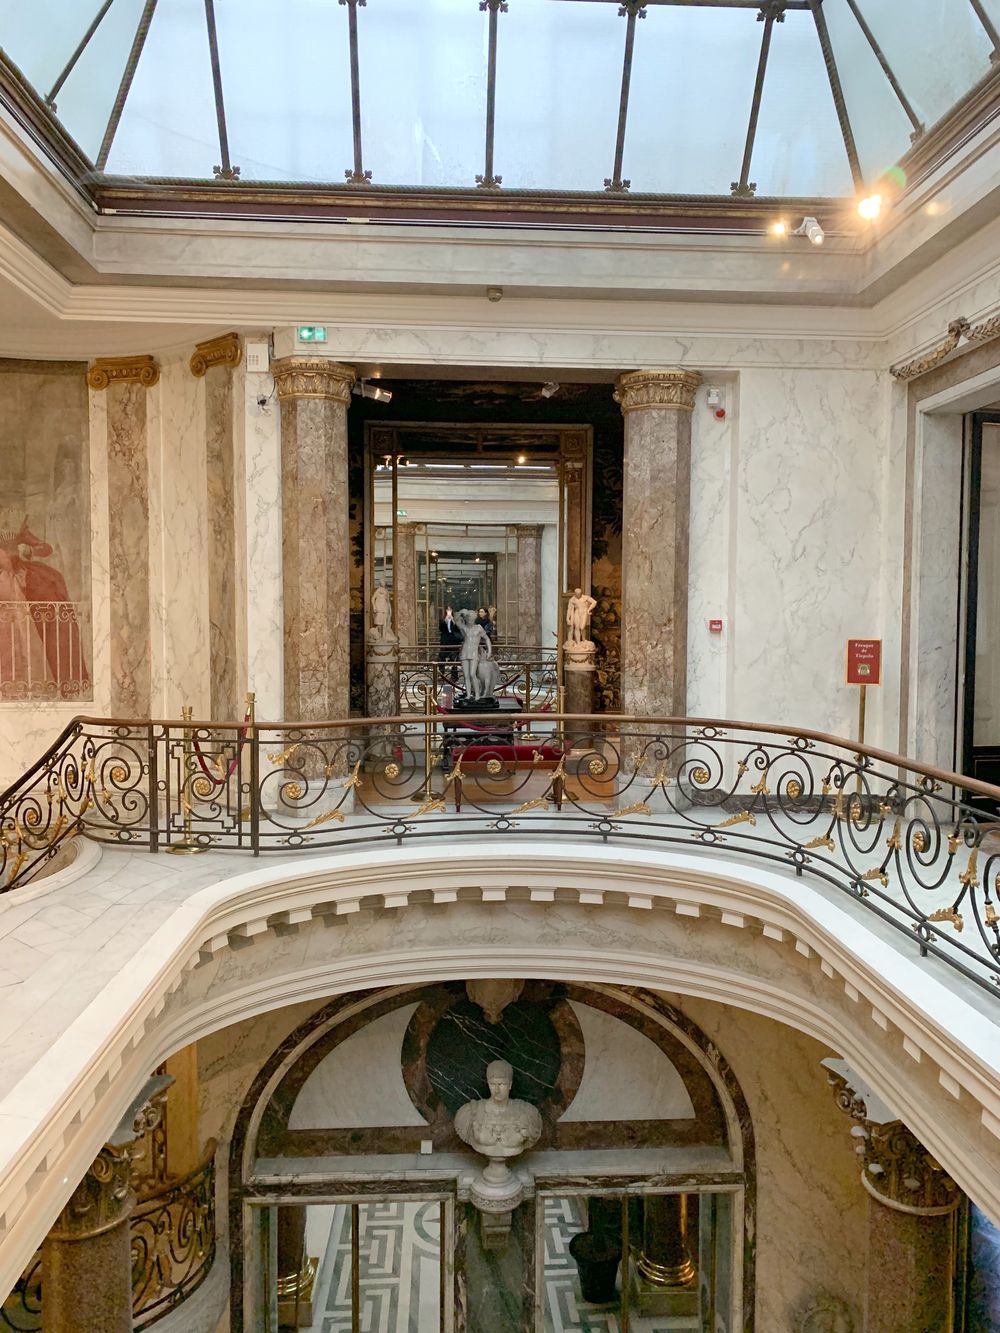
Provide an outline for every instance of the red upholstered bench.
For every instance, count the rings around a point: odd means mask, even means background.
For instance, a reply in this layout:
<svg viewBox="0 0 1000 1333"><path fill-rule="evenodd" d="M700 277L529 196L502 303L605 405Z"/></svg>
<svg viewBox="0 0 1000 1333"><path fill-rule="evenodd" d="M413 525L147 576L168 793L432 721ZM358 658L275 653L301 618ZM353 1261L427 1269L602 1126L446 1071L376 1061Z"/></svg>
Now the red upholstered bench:
<svg viewBox="0 0 1000 1333"><path fill-rule="evenodd" d="M509 744L487 744L471 743L460 747L456 746L452 752L454 759L461 757L464 767L475 762L485 762L492 758L498 759L504 763L526 764L539 767L558 764L564 753L563 749L557 744L532 742Z"/></svg>

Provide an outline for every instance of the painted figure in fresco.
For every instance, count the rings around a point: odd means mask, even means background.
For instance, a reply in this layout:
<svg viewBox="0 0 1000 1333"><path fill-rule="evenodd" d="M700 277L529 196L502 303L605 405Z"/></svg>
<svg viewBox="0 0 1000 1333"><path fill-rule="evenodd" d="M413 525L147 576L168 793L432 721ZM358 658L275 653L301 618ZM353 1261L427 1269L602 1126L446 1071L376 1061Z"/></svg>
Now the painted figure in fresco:
<svg viewBox="0 0 1000 1333"><path fill-rule="evenodd" d="M0 688L15 693L36 673L29 671L37 644L47 677L58 687L60 695L68 697L83 693L89 682L76 608L71 601L65 580L59 570L44 561L53 554L53 547L32 534L25 517L19 530L0 530Z"/></svg>
<svg viewBox="0 0 1000 1333"><path fill-rule="evenodd" d="M455 1117L455 1129L459 1138L479 1152L491 1158L517 1155L536 1144L542 1133L542 1120L537 1108L530 1103L510 1097L513 1078L513 1067L505 1060L496 1060L487 1065L486 1078L491 1097L467 1103L460 1108Z"/></svg>

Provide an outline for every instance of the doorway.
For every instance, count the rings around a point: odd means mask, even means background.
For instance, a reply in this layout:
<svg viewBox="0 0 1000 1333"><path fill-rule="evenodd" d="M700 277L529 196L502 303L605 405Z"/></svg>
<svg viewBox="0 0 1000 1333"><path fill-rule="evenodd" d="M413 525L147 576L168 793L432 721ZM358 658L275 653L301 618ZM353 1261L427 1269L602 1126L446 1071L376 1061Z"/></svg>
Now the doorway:
<svg viewBox="0 0 1000 1333"><path fill-rule="evenodd" d="M972 415L969 442L968 540L966 545L963 752L962 770L980 781L1000 785L1000 568L1000 413L982 413Z"/></svg>

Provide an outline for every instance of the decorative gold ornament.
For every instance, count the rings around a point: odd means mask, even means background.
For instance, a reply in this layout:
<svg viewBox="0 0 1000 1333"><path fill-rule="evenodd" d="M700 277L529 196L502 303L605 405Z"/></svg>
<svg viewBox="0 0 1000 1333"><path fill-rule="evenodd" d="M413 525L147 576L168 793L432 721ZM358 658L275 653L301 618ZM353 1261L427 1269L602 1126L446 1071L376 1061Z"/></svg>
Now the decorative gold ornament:
<svg viewBox="0 0 1000 1333"><path fill-rule="evenodd" d="M928 843L927 837L923 830L918 829L913 833L912 840L913 849L919 854L923 853L927 849Z"/></svg>
<svg viewBox="0 0 1000 1333"><path fill-rule="evenodd" d="M588 772L591 777L599 777L605 774L608 768L608 763L606 759L600 756L596 756L588 762Z"/></svg>
<svg viewBox="0 0 1000 1333"><path fill-rule="evenodd" d="M124 764L116 763L110 770L109 776L111 780L116 783L124 782L128 776L128 771Z"/></svg>
<svg viewBox="0 0 1000 1333"><path fill-rule="evenodd" d="M788 798L794 801L801 797L803 790L802 784L798 780L793 778L788 781L786 785L786 791Z"/></svg>
<svg viewBox="0 0 1000 1333"><path fill-rule="evenodd" d="M212 796L215 791L217 785L211 778L203 774L196 777L192 784L192 790L195 797L199 799L206 799Z"/></svg>
<svg viewBox="0 0 1000 1333"><path fill-rule="evenodd" d="M303 785L297 782L293 782L286 785L284 789L284 793L287 798L291 800L300 800L304 794L304 789Z"/></svg>
<svg viewBox="0 0 1000 1333"><path fill-rule="evenodd" d="M232 332L197 345L189 363L191 373L196 377L204 377L213 366L222 365L231 369L239 365L242 358L242 345L237 334Z"/></svg>
<svg viewBox="0 0 1000 1333"><path fill-rule="evenodd" d="M665 370L638 370L622 374L616 381L614 396L624 414L638 410L651 409L693 411L696 391L701 381L701 375L697 372L677 368Z"/></svg>
<svg viewBox="0 0 1000 1333"><path fill-rule="evenodd" d="M87 373L87 383L90 388L98 391L106 389L113 383L138 383L148 388L156 384L160 376L160 367L155 358L149 355L127 357L97 358Z"/></svg>
<svg viewBox="0 0 1000 1333"><path fill-rule="evenodd" d="M497 758L492 758L488 760L486 765L487 773L493 776L499 775L502 771L503 766L501 761Z"/></svg>
<svg viewBox="0 0 1000 1333"><path fill-rule="evenodd" d="M271 371L274 378L279 401L306 398L332 399L345 405L350 404L351 392L357 377L353 367L319 357L289 356L272 362Z"/></svg>
<svg viewBox="0 0 1000 1333"><path fill-rule="evenodd" d="M710 780L710 772L705 766L698 766L692 772L692 780L699 785L706 785Z"/></svg>
<svg viewBox="0 0 1000 1333"><path fill-rule="evenodd" d="M961 914L953 907L950 907L937 910L929 915L927 920L933 922L946 922L952 925L957 933L961 933L964 927L964 920Z"/></svg>
<svg viewBox="0 0 1000 1333"><path fill-rule="evenodd" d="M394 780L399 777L401 769L399 763L391 762L384 765L384 774L387 779Z"/></svg>

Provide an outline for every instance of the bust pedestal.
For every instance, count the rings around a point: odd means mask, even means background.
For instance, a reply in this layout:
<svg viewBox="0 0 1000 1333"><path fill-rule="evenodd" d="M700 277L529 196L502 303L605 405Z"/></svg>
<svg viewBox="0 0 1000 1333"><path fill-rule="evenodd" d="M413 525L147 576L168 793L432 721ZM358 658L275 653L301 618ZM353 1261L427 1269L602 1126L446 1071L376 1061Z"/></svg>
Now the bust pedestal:
<svg viewBox="0 0 1000 1333"><path fill-rule="evenodd" d="M563 646L563 658L565 693L565 712L573 714L591 714L593 710L593 697L596 666L596 644L590 639L581 641L566 641ZM566 736L572 747L587 748L593 744L592 728L583 724L570 724L566 729Z"/></svg>

